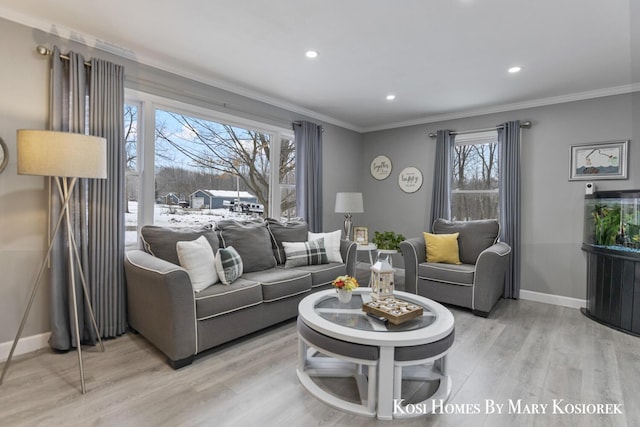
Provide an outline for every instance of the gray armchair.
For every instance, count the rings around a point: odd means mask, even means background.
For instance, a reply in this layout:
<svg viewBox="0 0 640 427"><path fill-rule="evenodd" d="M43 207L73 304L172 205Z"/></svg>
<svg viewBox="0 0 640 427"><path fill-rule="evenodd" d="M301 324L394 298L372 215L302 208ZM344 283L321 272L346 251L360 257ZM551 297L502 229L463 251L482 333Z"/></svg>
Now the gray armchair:
<svg viewBox="0 0 640 427"><path fill-rule="evenodd" d="M449 234L458 232L459 257L462 265L427 262L425 241L424 237L411 238L400 243L400 247L405 263L405 290L441 302L469 308L477 315L487 317L503 293L505 274L511 250L510 246L503 242L498 242L499 232L499 223L494 220L456 222L439 219L434 222L433 234Z"/></svg>

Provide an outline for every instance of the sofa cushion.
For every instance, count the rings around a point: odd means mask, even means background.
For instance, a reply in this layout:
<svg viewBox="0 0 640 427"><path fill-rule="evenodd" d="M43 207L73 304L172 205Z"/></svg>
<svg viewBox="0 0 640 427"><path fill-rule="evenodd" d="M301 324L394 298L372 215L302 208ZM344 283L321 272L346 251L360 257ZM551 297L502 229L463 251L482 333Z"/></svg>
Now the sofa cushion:
<svg viewBox="0 0 640 427"><path fill-rule="evenodd" d="M433 225L433 233L438 234L448 234L458 232L460 233L458 240L460 261L465 264L475 264L481 252L496 243L499 237L500 229L498 222L495 220L453 221L449 221L441 219L437 219Z"/></svg>
<svg viewBox="0 0 640 427"><path fill-rule="evenodd" d="M282 242L303 242L307 240L308 224L302 220L279 221L274 219L268 218L267 220L267 225L270 235L272 244L272 248L278 264L284 264L286 261L286 257Z"/></svg>
<svg viewBox="0 0 640 427"><path fill-rule="evenodd" d="M223 247L233 246L240 256L243 262L245 273L265 270L276 267L276 260L273 253L269 232L264 221L240 221L227 220L218 222L216 227L218 231L220 242Z"/></svg>
<svg viewBox="0 0 640 427"><path fill-rule="evenodd" d="M196 316L197 320L202 320L218 316L242 309L262 303L262 289L260 283L250 280L241 277L229 286L218 284L209 287L196 295L195 299L196 307Z"/></svg>
<svg viewBox="0 0 640 427"><path fill-rule="evenodd" d="M182 241L176 243L176 249L181 266L187 270L194 291L199 292L211 285L219 281L214 262L215 257L214 253L208 241L203 235L197 239L192 241Z"/></svg>
<svg viewBox="0 0 640 427"><path fill-rule="evenodd" d="M205 236L215 254L219 247L218 238L215 232L212 228L177 228L177 229L165 227L149 225L144 225L141 230L141 236L143 247L146 252L151 254L166 261L179 265L179 259L177 254L176 245L177 241L192 241L201 236Z"/></svg>
<svg viewBox="0 0 640 427"><path fill-rule="evenodd" d="M459 255L458 239L459 233L445 234L434 234L423 232L426 248L426 259L425 261L437 263L460 264Z"/></svg>
<svg viewBox="0 0 640 427"><path fill-rule="evenodd" d="M296 295L308 292L311 288L312 283L311 274L303 271L287 269L280 267L275 268L259 272L250 273L243 276L244 279L260 282L262 286L263 302L269 302Z"/></svg>
<svg viewBox="0 0 640 427"><path fill-rule="evenodd" d="M474 283L475 266L468 264L458 264L460 265L437 263L423 262L418 265L418 277L422 279L453 284L457 285L470 286Z"/></svg>
<svg viewBox="0 0 640 427"><path fill-rule="evenodd" d="M285 251L286 257L285 268L292 268L300 266L324 264L328 263L326 252L324 245L324 239L320 239L306 242L283 242L283 246Z"/></svg>
<svg viewBox="0 0 640 427"><path fill-rule="evenodd" d="M323 237L325 246L327 253L327 257L329 262L334 262L341 263L345 261L343 261L340 249L341 241L341 230L337 230L333 232L323 233L316 233L308 232L308 239L309 241L318 239Z"/></svg>
<svg viewBox="0 0 640 427"><path fill-rule="evenodd" d="M297 267L294 269L304 272L311 273L312 287L318 287L330 284L338 276L346 275L346 265L343 263L328 263L330 264L314 265Z"/></svg>
<svg viewBox="0 0 640 427"><path fill-rule="evenodd" d="M219 249L215 256L215 267L221 282L226 285L230 285L243 274L243 262L238 253L232 246Z"/></svg>

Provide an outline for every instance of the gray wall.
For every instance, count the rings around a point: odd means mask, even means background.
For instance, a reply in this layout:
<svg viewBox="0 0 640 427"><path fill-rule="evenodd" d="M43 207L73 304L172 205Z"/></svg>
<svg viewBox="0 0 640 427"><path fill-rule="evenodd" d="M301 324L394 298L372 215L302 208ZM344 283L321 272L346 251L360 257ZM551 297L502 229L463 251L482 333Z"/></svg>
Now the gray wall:
<svg viewBox="0 0 640 427"><path fill-rule="evenodd" d="M43 129L48 128L48 74L49 60L37 54L34 47L39 44L51 47L55 44L64 52L71 49L84 54L86 59L100 57L126 66L126 87L172 98L265 123L290 128L293 120L309 120L324 126L324 208L326 229L337 229L341 227L341 218L333 212L335 192L343 190L343 182L356 189L360 186L360 164L358 160L362 145L362 134L346 129L209 86L75 43L0 18L0 55L6 61L0 71L0 135L9 147L9 165L0 176L0 344L13 340L16 332L40 263L46 250L47 197L45 191L45 179L40 177L16 175L16 130L24 128ZM45 276L23 336L27 337L49 331L48 288Z"/></svg>
<svg viewBox="0 0 640 427"><path fill-rule="evenodd" d="M364 135L362 182L365 207L365 220L363 224L373 230L393 230L409 236L418 236L427 229L432 190L435 141L428 137L428 133L441 129L465 130L485 128L510 120L531 120L533 127L522 131L522 289L551 294L582 299L586 298L585 277L585 258L580 249L582 238L584 181L569 181L570 145L578 143L630 139L629 180L597 181L596 185L599 190L640 188L640 172L636 169L640 161L640 146L633 136L638 135L640 92L594 99L436 123L368 133ZM424 184L417 193L404 194L397 185L398 174L405 166L417 166L424 174ZM385 181L376 181L369 174L368 165L375 156L384 153L393 161L393 173Z"/></svg>

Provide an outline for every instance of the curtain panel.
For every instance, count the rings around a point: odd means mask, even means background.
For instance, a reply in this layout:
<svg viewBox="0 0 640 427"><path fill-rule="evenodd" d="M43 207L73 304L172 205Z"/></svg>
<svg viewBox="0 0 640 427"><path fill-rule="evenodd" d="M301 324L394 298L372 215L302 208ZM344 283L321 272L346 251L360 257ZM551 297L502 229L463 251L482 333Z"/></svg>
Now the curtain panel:
<svg viewBox="0 0 640 427"><path fill-rule="evenodd" d="M521 253L521 183L520 150L521 141L520 136L520 121L511 121L498 126L498 141L500 148L500 174L499 178L500 206L501 240L510 245L512 250L507 268L505 280L504 298L518 299L520 291Z"/></svg>
<svg viewBox="0 0 640 427"><path fill-rule="evenodd" d="M449 220L451 218L450 193L451 182L452 152L454 146L455 136L448 130L438 130L436 138L436 149L434 163L434 177L432 193L432 199L430 221L427 225L426 229L431 231L432 225L436 219L441 218Z"/></svg>
<svg viewBox="0 0 640 427"><path fill-rule="evenodd" d="M67 53L68 61L61 58L59 48L54 46L51 71L50 130L78 133L86 133L107 138L108 176L106 180L79 179L70 202L71 227L78 249L82 271L85 277L99 332L102 337L114 337L126 332L126 308L123 265L124 247L124 126L123 122L124 106L124 67L103 61L92 59L90 69L86 68L84 57L74 52ZM69 277L65 233L58 233L51 256L51 347L57 350L68 350L82 343L95 344L96 338L84 297L78 297L78 312L81 337L76 337L72 325L73 308L69 299ZM55 224L63 202L57 189L50 184L50 230ZM79 279L76 283L77 296L84 295Z"/></svg>
<svg viewBox="0 0 640 427"><path fill-rule="evenodd" d="M298 216L306 220L312 232L323 232L323 220L322 161L322 127L310 122L302 121L293 124L296 149L296 207Z"/></svg>

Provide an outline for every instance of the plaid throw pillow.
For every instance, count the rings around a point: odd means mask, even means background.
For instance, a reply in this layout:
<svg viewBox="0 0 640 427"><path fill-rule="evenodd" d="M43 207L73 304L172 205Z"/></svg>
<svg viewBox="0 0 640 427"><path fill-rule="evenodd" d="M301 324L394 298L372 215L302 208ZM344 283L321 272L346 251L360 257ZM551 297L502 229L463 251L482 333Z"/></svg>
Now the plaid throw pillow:
<svg viewBox="0 0 640 427"><path fill-rule="evenodd" d="M324 244L324 238L319 239L306 242L282 242L286 256L285 268L290 268L309 265L327 264L328 263L326 251Z"/></svg>
<svg viewBox="0 0 640 427"><path fill-rule="evenodd" d="M237 251L231 246L219 249L215 257L215 264L216 270L221 281L224 285L229 285L239 278L243 272L243 263L241 258Z"/></svg>

